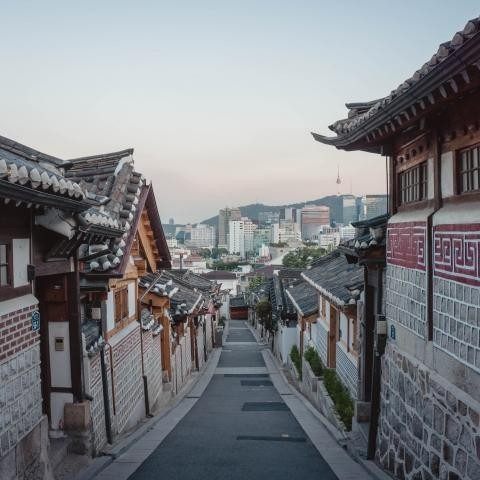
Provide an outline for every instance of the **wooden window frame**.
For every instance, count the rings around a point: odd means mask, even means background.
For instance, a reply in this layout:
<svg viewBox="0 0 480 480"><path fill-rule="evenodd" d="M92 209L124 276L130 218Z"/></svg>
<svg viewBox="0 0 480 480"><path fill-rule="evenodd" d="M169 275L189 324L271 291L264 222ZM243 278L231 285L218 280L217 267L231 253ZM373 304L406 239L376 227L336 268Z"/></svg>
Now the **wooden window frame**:
<svg viewBox="0 0 480 480"><path fill-rule="evenodd" d="M128 286L124 286L115 290L114 295L114 318L116 326L125 320L129 318L128 297Z"/></svg>
<svg viewBox="0 0 480 480"><path fill-rule="evenodd" d="M461 196L478 196L480 193L480 143L477 143L460 149L455 152L454 175L455 194ZM472 154L475 151L477 155L476 159L477 165L474 167L463 169L462 162L462 158L463 154L469 154L466 162L472 162ZM469 188L465 189L463 183L463 175L467 175L467 183L471 184L474 180L475 172L477 173L477 188Z"/></svg>
<svg viewBox="0 0 480 480"><path fill-rule="evenodd" d="M428 161L422 161L402 171L399 171L397 175L398 201L398 207L417 204L426 201L428 198Z"/></svg>
<svg viewBox="0 0 480 480"><path fill-rule="evenodd" d="M7 245L7 273L9 281L9 284L7 285L0 286L0 301L4 301L25 295L31 293L31 283L18 287L13 287L13 271L14 267L13 262L13 241L15 237L13 236L3 235L5 236L0 236L0 244Z"/></svg>

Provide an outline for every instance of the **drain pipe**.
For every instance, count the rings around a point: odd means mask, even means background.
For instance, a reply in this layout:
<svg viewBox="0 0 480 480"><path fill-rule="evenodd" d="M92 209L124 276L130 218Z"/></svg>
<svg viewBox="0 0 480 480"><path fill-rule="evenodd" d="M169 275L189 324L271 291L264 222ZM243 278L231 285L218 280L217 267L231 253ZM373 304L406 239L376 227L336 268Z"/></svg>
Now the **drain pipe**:
<svg viewBox="0 0 480 480"><path fill-rule="evenodd" d="M103 397L105 417L105 424L107 440L109 444L113 444L113 438L112 431L110 405L108 391L108 378L106 369L106 365L104 356L105 350L105 344L102 344L100 351L100 357L101 369L102 383Z"/></svg>

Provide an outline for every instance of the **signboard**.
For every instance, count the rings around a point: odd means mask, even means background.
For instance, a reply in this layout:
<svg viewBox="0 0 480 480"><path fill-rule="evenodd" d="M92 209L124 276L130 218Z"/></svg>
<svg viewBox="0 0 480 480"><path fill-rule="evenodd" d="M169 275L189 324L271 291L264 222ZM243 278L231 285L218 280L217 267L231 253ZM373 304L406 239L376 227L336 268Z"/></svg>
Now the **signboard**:
<svg viewBox="0 0 480 480"><path fill-rule="evenodd" d="M395 340L396 338L396 330L394 325L392 324L390 328L390 335L391 339Z"/></svg>
<svg viewBox="0 0 480 480"><path fill-rule="evenodd" d="M35 310L32 314L31 318L32 328L33 331L39 331L40 329L40 312L37 310Z"/></svg>

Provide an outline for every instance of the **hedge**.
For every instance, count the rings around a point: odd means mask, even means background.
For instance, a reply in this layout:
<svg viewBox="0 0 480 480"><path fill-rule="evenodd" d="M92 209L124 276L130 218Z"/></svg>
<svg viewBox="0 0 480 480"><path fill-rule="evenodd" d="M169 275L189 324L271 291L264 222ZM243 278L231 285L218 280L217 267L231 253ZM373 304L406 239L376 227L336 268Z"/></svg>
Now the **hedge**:
<svg viewBox="0 0 480 480"><path fill-rule="evenodd" d="M309 364L314 374L318 377L322 376L323 372L323 366L320 358L316 350L312 347L308 347L303 355Z"/></svg>
<svg viewBox="0 0 480 480"><path fill-rule="evenodd" d="M296 345L293 345L291 349L290 355L291 359L297 370L301 378L302 372L302 360L298 349Z"/></svg>
<svg viewBox="0 0 480 480"><path fill-rule="evenodd" d="M350 431L352 424L352 419L354 412L354 406L353 401L347 388L342 383L333 369L325 369L323 376L325 387L333 401L336 410L347 430Z"/></svg>

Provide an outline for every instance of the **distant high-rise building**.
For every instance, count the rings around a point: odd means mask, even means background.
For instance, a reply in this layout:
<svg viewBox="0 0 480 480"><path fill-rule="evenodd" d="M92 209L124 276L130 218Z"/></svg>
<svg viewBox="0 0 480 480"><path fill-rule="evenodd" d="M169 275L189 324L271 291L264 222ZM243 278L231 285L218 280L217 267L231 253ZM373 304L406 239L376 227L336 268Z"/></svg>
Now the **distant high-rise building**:
<svg viewBox="0 0 480 480"><path fill-rule="evenodd" d="M229 226L229 222L233 220L241 220L241 213L239 208L229 208L227 207L223 209L220 209L219 213L218 222L218 248L229 248L228 242Z"/></svg>
<svg viewBox="0 0 480 480"><path fill-rule="evenodd" d="M230 220L229 224L228 243L228 249L230 254L238 254L242 257L246 257L246 254L254 251L254 233L257 227L250 219L244 217L239 220Z"/></svg>
<svg viewBox="0 0 480 480"><path fill-rule="evenodd" d="M266 212L259 212L258 215L258 220L259 224L270 224L279 223L280 217L280 212L264 211Z"/></svg>
<svg viewBox="0 0 480 480"><path fill-rule="evenodd" d="M301 209L301 234L303 240L310 240L315 238L318 234L322 226L330 224L330 211L329 207L320 205L307 205Z"/></svg>
<svg viewBox="0 0 480 480"><path fill-rule="evenodd" d="M353 195L339 195L330 202L330 218L331 222L337 225L347 225L358 220L357 206L356 197Z"/></svg>
<svg viewBox="0 0 480 480"><path fill-rule="evenodd" d="M174 225L174 219L172 216L169 220L169 224L172 225Z"/></svg>
<svg viewBox="0 0 480 480"><path fill-rule="evenodd" d="M211 248L215 246L216 242L216 231L215 227L209 225L203 224L198 224L189 228L190 235L190 239L186 242L188 246L200 248Z"/></svg>
<svg viewBox="0 0 480 480"><path fill-rule="evenodd" d="M388 195L365 195L366 209L366 219L370 219L387 213L388 203Z"/></svg>

